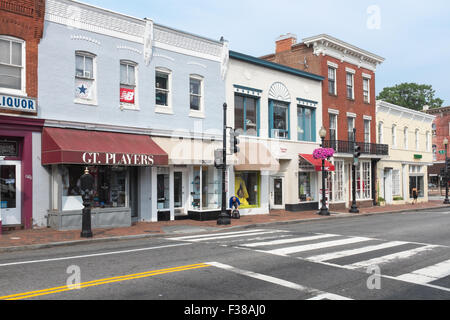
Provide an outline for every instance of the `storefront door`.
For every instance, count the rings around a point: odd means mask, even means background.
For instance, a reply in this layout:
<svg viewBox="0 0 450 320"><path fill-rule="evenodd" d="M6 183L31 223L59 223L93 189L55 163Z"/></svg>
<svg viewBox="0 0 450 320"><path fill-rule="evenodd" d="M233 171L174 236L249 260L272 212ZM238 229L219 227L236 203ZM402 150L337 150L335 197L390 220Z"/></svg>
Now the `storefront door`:
<svg viewBox="0 0 450 320"><path fill-rule="evenodd" d="M9 225L21 225L21 187L21 161L0 161L0 212L2 219L2 223L4 226Z"/></svg>
<svg viewBox="0 0 450 320"><path fill-rule="evenodd" d="M277 210L284 209L284 178L280 177L272 177L271 180L271 192L270 197L271 201L271 209L275 209Z"/></svg>
<svg viewBox="0 0 450 320"><path fill-rule="evenodd" d="M174 173L174 205L177 213L186 214L187 212L187 195L186 190L188 190L187 183L187 179L188 175L187 170L181 170L177 169Z"/></svg>

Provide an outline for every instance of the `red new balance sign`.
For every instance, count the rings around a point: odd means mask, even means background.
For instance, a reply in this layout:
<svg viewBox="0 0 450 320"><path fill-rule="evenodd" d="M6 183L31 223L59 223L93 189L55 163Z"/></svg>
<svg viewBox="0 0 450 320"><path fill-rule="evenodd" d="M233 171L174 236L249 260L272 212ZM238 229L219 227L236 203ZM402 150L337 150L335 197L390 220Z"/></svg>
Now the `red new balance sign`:
<svg viewBox="0 0 450 320"><path fill-rule="evenodd" d="M134 89L120 88L120 102L132 104L136 103L135 102L135 91Z"/></svg>

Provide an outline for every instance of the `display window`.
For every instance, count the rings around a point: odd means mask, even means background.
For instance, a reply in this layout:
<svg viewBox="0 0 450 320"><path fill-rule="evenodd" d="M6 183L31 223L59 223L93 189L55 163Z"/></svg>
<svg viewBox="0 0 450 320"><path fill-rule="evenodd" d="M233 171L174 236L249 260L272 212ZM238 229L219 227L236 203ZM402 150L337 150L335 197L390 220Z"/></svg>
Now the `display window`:
<svg viewBox="0 0 450 320"><path fill-rule="evenodd" d="M252 208L260 208L260 192L261 178L259 172L235 172L235 195L239 198L241 205L241 209Z"/></svg>
<svg viewBox="0 0 450 320"><path fill-rule="evenodd" d="M193 171L192 192L191 190L192 202L192 209L197 210L212 210L219 209L221 205L221 184L222 178L219 170L214 167L210 166L196 166Z"/></svg>
<svg viewBox="0 0 450 320"><path fill-rule="evenodd" d="M114 208L127 207L128 183L128 169L124 167L102 167L88 167L90 173L94 178L93 199L92 208ZM80 177L84 174L85 166L71 165L73 166L61 166L61 173L63 188L62 192L63 200L70 200L72 204L67 207L63 210L81 209L73 204L75 200L82 204L80 182Z"/></svg>
<svg viewBox="0 0 450 320"><path fill-rule="evenodd" d="M312 202L317 201L316 191L315 193L316 188L315 184L316 182L315 177L318 175L314 172L299 172L299 198L300 202Z"/></svg>

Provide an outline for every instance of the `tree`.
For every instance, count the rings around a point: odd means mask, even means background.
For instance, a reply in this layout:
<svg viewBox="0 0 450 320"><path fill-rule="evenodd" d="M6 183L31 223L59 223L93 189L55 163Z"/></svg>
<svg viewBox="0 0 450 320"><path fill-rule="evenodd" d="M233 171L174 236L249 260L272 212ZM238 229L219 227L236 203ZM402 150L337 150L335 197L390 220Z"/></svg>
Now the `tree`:
<svg viewBox="0 0 450 320"><path fill-rule="evenodd" d="M415 110L421 111L425 105L428 105L431 109L443 107L442 106L444 102L441 98L435 98L435 92L431 85L422 85L414 83L403 83L392 87L388 87L384 88L380 94L378 95L377 100L381 100L407 108Z"/></svg>

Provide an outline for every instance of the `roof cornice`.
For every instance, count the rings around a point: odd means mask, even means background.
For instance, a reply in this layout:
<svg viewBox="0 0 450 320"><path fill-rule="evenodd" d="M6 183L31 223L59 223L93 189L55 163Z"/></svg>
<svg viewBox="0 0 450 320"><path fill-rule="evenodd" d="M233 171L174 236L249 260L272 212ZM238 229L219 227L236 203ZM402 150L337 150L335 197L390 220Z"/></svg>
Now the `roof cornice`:
<svg viewBox="0 0 450 320"><path fill-rule="evenodd" d="M233 51L229 51L230 57L232 59L239 60L257 65L268 68L278 71L288 73L297 76L317 81L323 81L324 77L314 74L302 71L298 69L293 68L282 65L244 54Z"/></svg>
<svg viewBox="0 0 450 320"><path fill-rule="evenodd" d="M331 46L336 49L345 53L354 55L355 56L361 57L376 64L380 64L384 62L385 58L367 51L345 42L333 37L326 34L323 34L311 37L303 39L303 43L309 46L316 43L321 43L327 46Z"/></svg>
<svg viewBox="0 0 450 320"><path fill-rule="evenodd" d="M408 114L419 117L423 117L425 119L429 120L434 121L436 117L428 114L424 112L414 110L400 106L381 100L377 100L376 103L376 111L378 112L380 107L386 108L391 110L395 110L400 112L403 114Z"/></svg>

